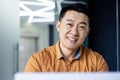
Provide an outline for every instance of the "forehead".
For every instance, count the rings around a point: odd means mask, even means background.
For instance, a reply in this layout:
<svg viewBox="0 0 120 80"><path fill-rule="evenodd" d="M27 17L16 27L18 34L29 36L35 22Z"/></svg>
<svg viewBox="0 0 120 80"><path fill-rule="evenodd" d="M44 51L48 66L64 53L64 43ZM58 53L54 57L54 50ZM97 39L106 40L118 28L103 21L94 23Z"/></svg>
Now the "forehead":
<svg viewBox="0 0 120 80"><path fill-rule="evenodd" d="M63 18L64 19L71 19L77 21L82 21L80 20L84 21L82 20L87 21L89 20L87 19L89 19L87 15L83 13L72 10L70 10L66 12Z"/></svg>

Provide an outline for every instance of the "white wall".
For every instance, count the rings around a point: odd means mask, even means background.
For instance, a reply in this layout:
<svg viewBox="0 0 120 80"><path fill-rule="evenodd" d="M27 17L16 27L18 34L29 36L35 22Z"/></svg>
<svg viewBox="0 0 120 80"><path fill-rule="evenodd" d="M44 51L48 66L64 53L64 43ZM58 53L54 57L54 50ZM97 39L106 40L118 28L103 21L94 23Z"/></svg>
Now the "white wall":
<svg viewBox="0 0 120 80"><path fill-rule="evenodd" d="M18 5L19 1L17 0L0 0L0 80L13 80L13 78L16 67L15 59L16 59L15 55L17 54L16 46L19 39L19 21L20 23L19 18L19 9Z"/></svg>
<svg viewBox="0 0 120 80"><path fill-rule="evenodd" d="M21 28L20 29L21 33L20 31L20 36L31 37L37 37L38 39L38 43L37 41L38 45L38 50L40 50L44 48L49 46L49 29L48 31L49 27L48 29L48 23L46 23L46 25L42 23L31 24L33 23L30 24L26 22L27 23L21 23Z"/></svg>

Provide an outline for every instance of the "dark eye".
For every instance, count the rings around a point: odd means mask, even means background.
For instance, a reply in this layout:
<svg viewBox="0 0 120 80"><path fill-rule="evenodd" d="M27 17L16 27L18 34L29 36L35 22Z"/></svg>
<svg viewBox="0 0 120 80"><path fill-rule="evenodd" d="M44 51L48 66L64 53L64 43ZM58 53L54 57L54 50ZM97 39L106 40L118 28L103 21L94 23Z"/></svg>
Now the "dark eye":
<svg viewBox="0 0 120 80"><path fill-rule="evenodd" d="M85 26L79 26L79 29L85 29Z"/></svg>
<svg viewBox="0 0 120 80"><path fill-rule="evenodd" d="M72 26L72 24L68 23L67 24L67 25Z"/></svg>
<svg viewBox="0 0 120 80"><path fill-rule="evenodd" d="M72 27L73 25L74 24L68 23L67 22L67 26Z"/></svg>

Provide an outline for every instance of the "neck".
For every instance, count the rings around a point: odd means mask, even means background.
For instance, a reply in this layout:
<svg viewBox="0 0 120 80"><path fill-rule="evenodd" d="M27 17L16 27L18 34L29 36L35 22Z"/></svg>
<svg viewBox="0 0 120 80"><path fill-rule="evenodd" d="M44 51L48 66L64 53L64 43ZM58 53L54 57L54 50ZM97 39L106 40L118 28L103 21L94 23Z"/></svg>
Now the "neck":
<svg viewBox="0 0 120 80"><path fill-rule="evenodd" d="M69 60L70 59L71 60L75 55L77 51L77 49L72 49L66 48L61 45L59 46L62 53L65 57L66 58Z"/></svg>

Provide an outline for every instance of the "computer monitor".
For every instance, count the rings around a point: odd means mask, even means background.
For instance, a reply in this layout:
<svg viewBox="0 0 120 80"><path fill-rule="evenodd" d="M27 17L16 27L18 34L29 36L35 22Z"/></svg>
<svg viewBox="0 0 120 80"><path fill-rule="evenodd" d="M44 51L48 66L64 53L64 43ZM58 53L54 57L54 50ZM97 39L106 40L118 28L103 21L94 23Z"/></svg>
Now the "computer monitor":
<svg viewBox="0 0 120 80"><path fill-rule="evenodd" d="M120 72L64 72L66 73L62 72L37 72L35 73L16 73L14 77L14 80L120 80Z"/></svg>

